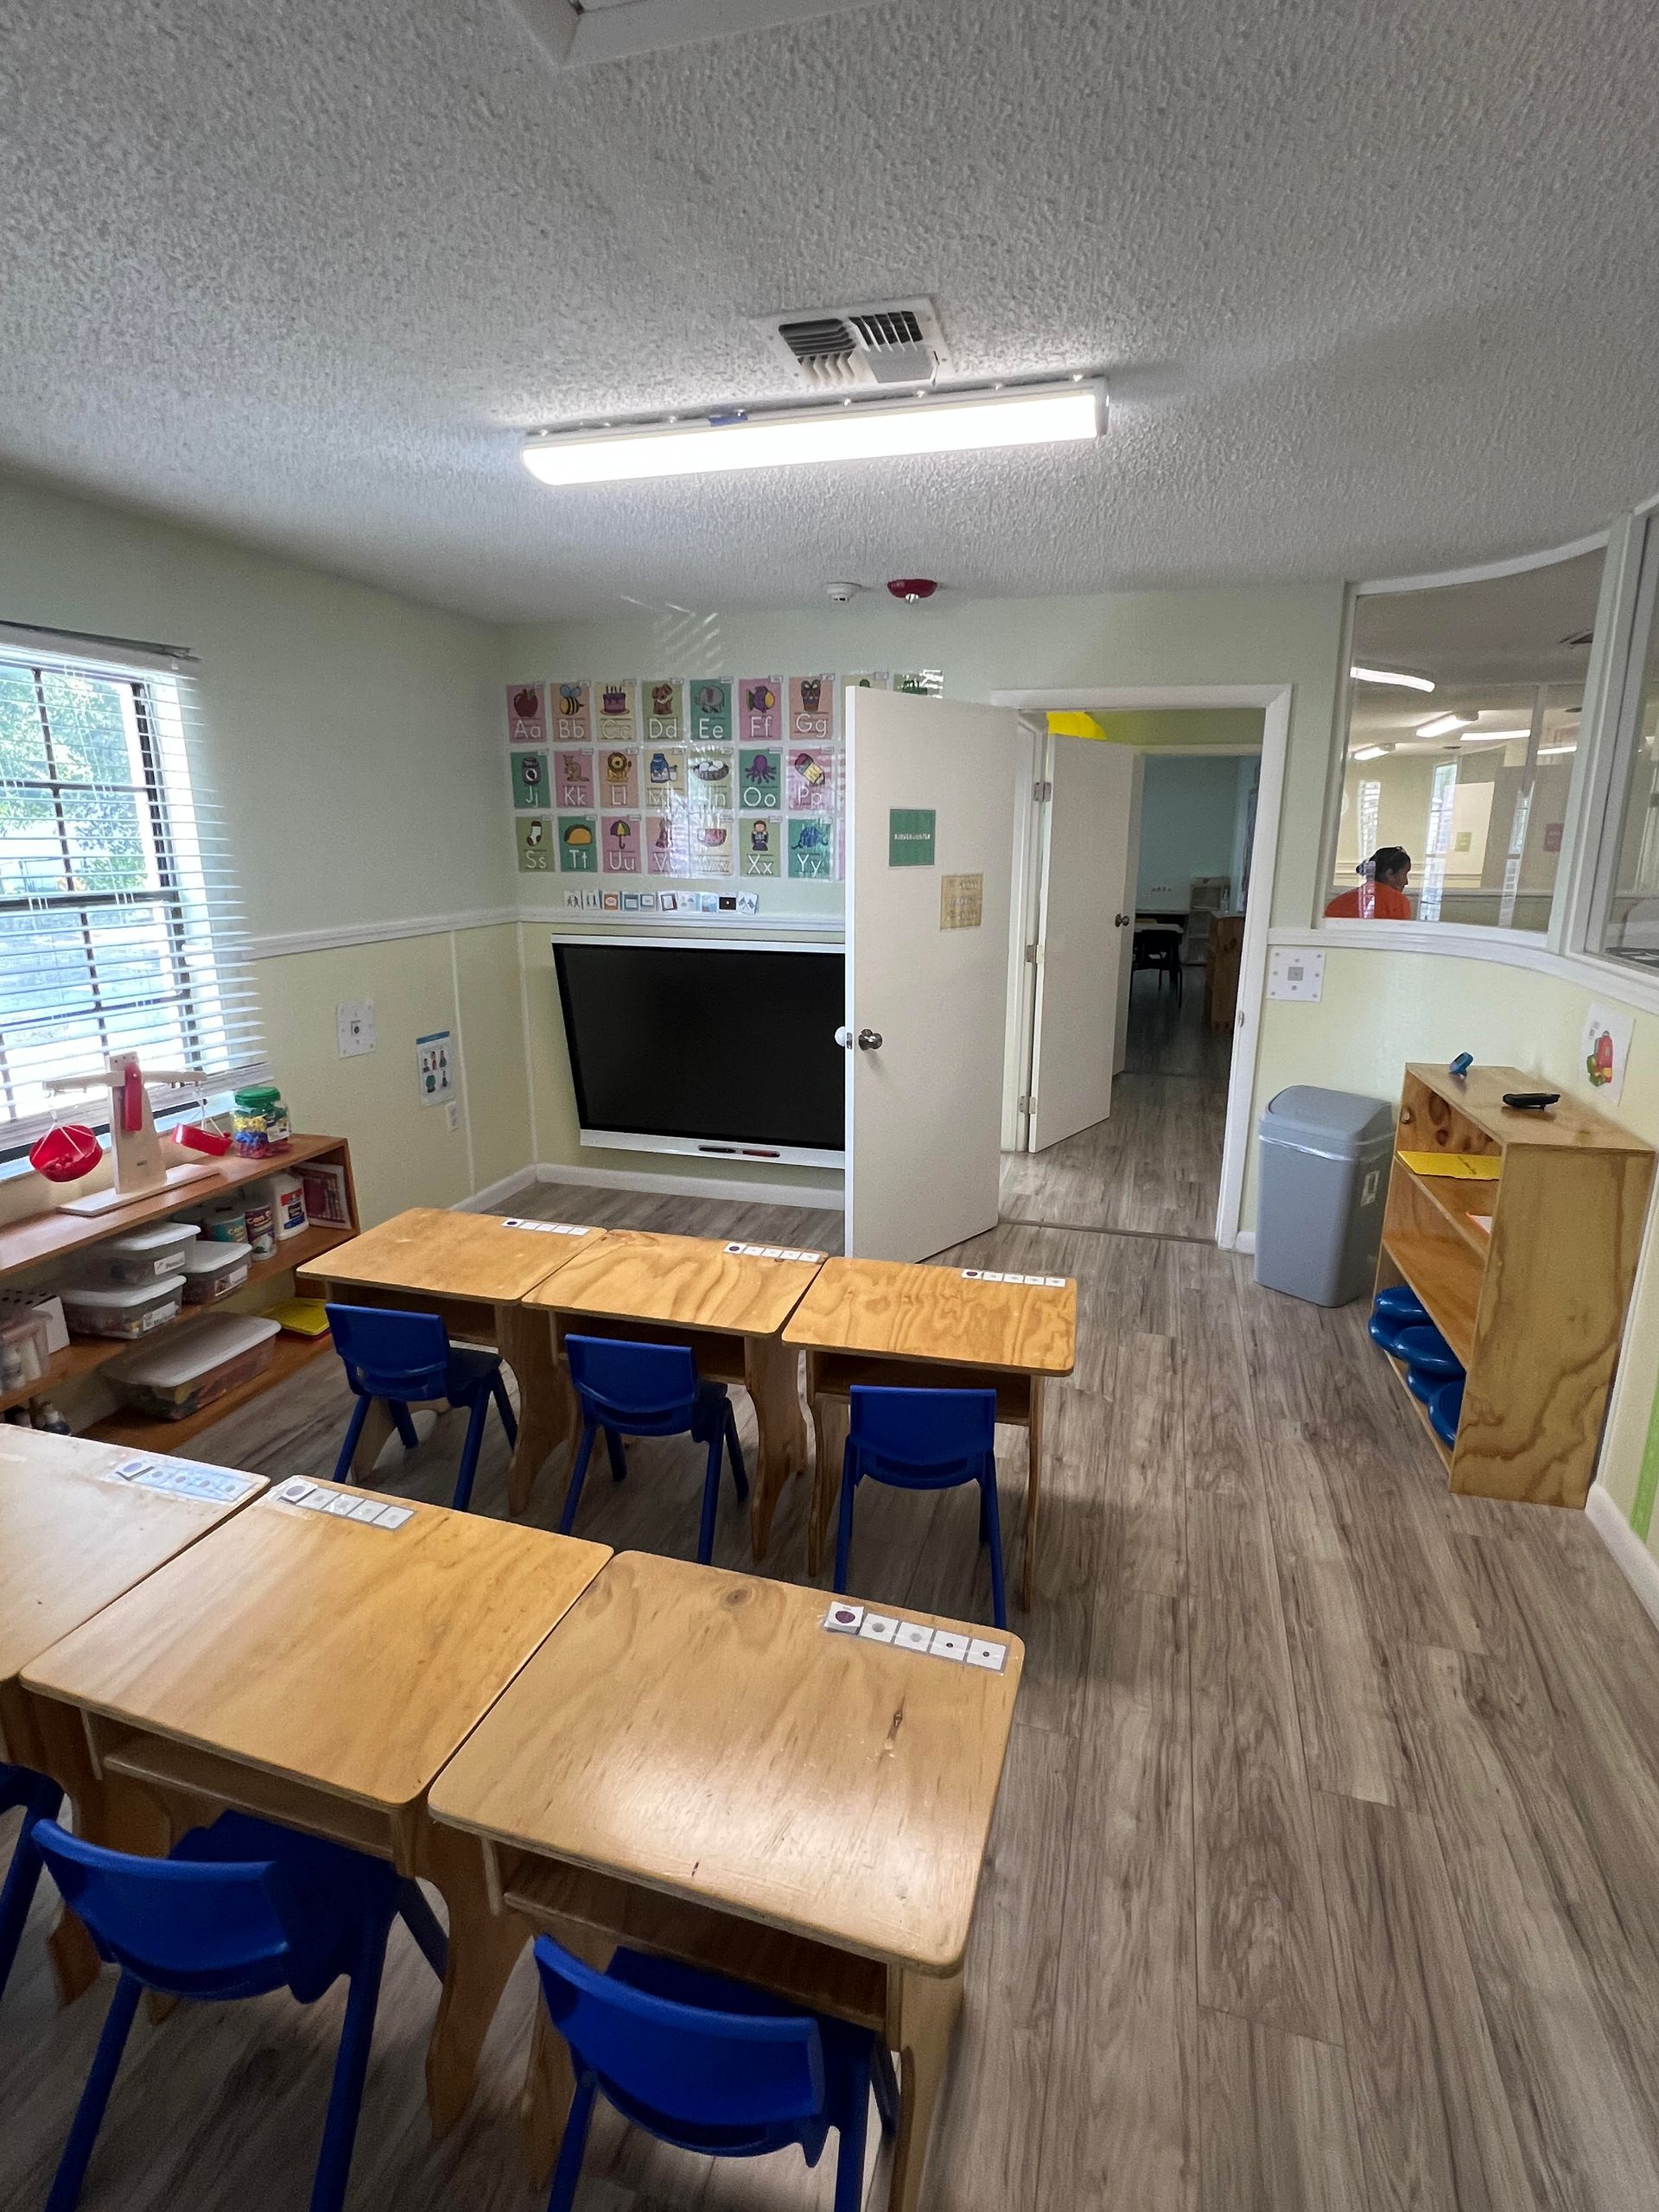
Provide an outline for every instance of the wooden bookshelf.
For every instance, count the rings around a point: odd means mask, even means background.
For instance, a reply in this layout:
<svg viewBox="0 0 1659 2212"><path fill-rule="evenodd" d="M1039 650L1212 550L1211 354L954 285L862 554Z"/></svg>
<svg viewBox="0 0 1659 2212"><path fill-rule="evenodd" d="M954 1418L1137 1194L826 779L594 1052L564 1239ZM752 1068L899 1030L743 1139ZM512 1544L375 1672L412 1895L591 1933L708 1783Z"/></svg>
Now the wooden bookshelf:
<svg viewBox="0 0 1659 2212"><path fill-rule="evenodd" d="M1499 1160L1497 1180L1464 1180L1416 1174L1396 1154L1390 1179L1376 1287L1408 1283L1465 1367L1460 1425L1449 1451L1429 1426L1426 1407L1410 1400L1446 1464L1454 1492L1581 1508L1592 1480L1634 1274L1654 1166L1653 1149L1587 1107L1566 1098L1544 1115L1503 1107L1503 1091L1541 1088L1539 1078L1510 1067L1478 1067L1462 1080L1427 1065L1406 1071L1396 1142L1400 1151L1473 1154ZM1490 1232L1471 1217L1490 1215ZM1405 1368L1389 1361L1404 1389Z"/></svg>
<svg viewBox="0 0 1659 2212"><path fill-rule="evenodd" d="M359 1234L348 1145L342 1138L296 1135L287 1154L259 1162L227 1156L213 1176L135 1202L133 1205L95 1218L46 1211L0 1229L0 1280L45 1291L96 1270L97 1245L145 1225L163 1221L283 1170L316 1161L342 1168L351 1221L344 1225L312 1223L300 1234L279 1242L273 1255L252 1262L246 1282L226 1298L207 1305L185 1305L176 1318L137 1339L109 1339L72 1335L67 1349L51 1357L46 1376L0 1396L0 1412L60 1392L111 1361L215 1313L250 1311L248 1293L307 1267ZM331 1342L328 1338L302 1339L283 1336L270 1369L182 1421L167 1421L123 1410L95 1422L86 1433L101 1440L163 1447L178 1443L283 1380Z"/></svg>

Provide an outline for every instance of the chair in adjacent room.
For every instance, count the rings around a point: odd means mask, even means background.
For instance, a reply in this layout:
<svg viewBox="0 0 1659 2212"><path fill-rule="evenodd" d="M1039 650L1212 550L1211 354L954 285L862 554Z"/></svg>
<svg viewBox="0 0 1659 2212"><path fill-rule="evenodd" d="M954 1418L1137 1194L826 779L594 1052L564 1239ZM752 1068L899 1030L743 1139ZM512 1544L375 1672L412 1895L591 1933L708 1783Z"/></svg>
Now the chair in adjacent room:
<svg viewBox="0 0 1659 2212"><path fill-rule="evenodd" d="M435 1974L442 1978L446 1953L443 1931L417 1887L377 1859L248 1815L226 1812L210 1827L186 1834L166 1859L140 1857L94 1847L47 1821L36 1829L37 1846L67 1904L84 1922L101 1957L122 1969L45 2211L73 2212L141 1996L148 1989L176 1998L215 2001L255 1997L286 1987L302 2005L315 2002L343 1974L349 1985L310 2212L338 2212L345 2197L389 1931L401 1916Z"/></svg>
<svg viewBox="0 0 1659 2212"><path fill-rule="evenodd" d="M550 2020L569 2048L575 2084L548 2202L548 2212L569 2212L575 2197L595 2097L600 2094L627 2120L671 2145L715 2157L752 2157L798 2145L810 2167L817 2165L832 2127L840 2135L834 2212L860 2212L869 2099L874 2089L883 2133L893 2132L898 2092L890 2054L871 2030L797 2010L767 1993L702 1969L622 1948L604 1974L590 1968L544 1935L535 1944L535 1957Z"/></svg>
<svg viewBox="0 0 1659 2212"><path fill-rule="evenodd" d="M995 1452L995 1393L989 1390L900 1389L854 1385L849 1391L850 1426L843 1460L834 1585L837 1594L847 1593L856 1487L866 1477L899 1488L932 1491L976 1482L981 1492L980 1541L988 1547L994 1618L998 1629L1007 1628Z"/></svg>
<svg viewBox="0 0 1659 2212"><path fill-rule="evenodd" d="M700 1379L691 1351L684 1347L640 1344L618 1339L569 1336L564 1344L582 1426L559 1523L560 1533L571 1533L596 1433L604 1433L613 1481L622 1481L627 1471L622 1437L687 1434L708 1450L697 1558L704 1565L711 1562L719 1494L722 1446L728 1452L734 1484L740 1502L747 1497L748 1486L735 1420L724 1382Z"/></svg>
<svg viewBox="0 0 1659 2212"><path fill-rule="evenodd" d="M61 1804L61 1791L49 1778L27 1768L0 1762L0 1813L21 1809L22 1819L0 1896L0 1996L3 1993L29 1913L42 1864L35 1838L40 1824L54 1818Z"/></svg>
<svg viewBox="0 0 1659 2212"><path fill-rule="evenodd" d="M511 1447L517 1443L517 1425L503 1379L499 1351L452 1344L443 1322L434 1314L331 1304L326 1309L334 1344L357 1400L334 1471L334 1480L346 1482L372 1402L385 1402L405 1448L414 1449L419 1440L410 1414L410 1404L442 1401L470 1415L451 1505L460 1511L469 1506L487 1414L493 1402Z"/></svg>

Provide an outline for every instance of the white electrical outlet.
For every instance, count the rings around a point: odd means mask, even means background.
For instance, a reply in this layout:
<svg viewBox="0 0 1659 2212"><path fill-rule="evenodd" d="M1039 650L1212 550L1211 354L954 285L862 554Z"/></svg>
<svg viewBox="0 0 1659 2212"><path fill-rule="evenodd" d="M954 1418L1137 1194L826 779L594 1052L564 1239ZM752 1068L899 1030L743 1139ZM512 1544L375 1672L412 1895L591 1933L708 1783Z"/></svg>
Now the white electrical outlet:
<svg viewBox="0 0 1659 2212"><path fill-rule="evenodd" d="M339 1003L337 1008L338 1054L343 1058L372 1053L375 1048L375 1015L373 1001Z"/></svg>
<svg viewBox="0 0 1659 2212"><path fill-rule="evenodd" d="M447 1128L451 1132L458 1131L460 1125L460 1108L459 1102L452 1100L445 1105L445 1116Z"/></svg>
<svg viewBox="0 0 1659 2212"><path fill-rule="evenodd" d="M1316 1001L1321 999L1325 955L1323 950L1277 947L1270 950L1266 995L1269 1000Z"/></svg>

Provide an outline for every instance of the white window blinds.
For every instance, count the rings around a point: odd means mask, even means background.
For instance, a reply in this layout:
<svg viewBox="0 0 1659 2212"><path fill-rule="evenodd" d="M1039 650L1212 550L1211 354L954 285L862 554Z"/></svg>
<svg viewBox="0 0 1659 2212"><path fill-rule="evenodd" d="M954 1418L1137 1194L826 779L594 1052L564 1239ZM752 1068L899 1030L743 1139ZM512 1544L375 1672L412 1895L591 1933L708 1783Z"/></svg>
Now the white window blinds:
<svg viewBox="0 0 1659 2212"><path fill-rule="evenodd" d="M256 998L240 954L240 918L220 819L193 769L194 690L182 664L148 654L0 632L0 1159L22 1152L57 1117L106 1124L107 1091L52 1099L44 1079L95 1070L113 1050L137 1050L147 1066L200 1071L208 1093L265 1073ZM159 1109L188 1104L199 1092L189 1086L155 1095Z"/></svg>

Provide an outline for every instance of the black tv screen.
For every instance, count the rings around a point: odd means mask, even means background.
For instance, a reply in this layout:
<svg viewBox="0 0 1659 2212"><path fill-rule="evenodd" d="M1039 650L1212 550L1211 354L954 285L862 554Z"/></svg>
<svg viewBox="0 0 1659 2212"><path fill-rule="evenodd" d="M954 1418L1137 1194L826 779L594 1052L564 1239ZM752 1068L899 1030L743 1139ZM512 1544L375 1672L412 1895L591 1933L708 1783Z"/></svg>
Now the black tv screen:
<svg viewBox="0 0 1659 2212"><path fill-rule="evenodd" d="M553 947L580 1124L583 1129L709 1142L840 1152L843 1146L844 1053L834 1036L844 1019L844 962L841 952L565 942Z"/></svg>

